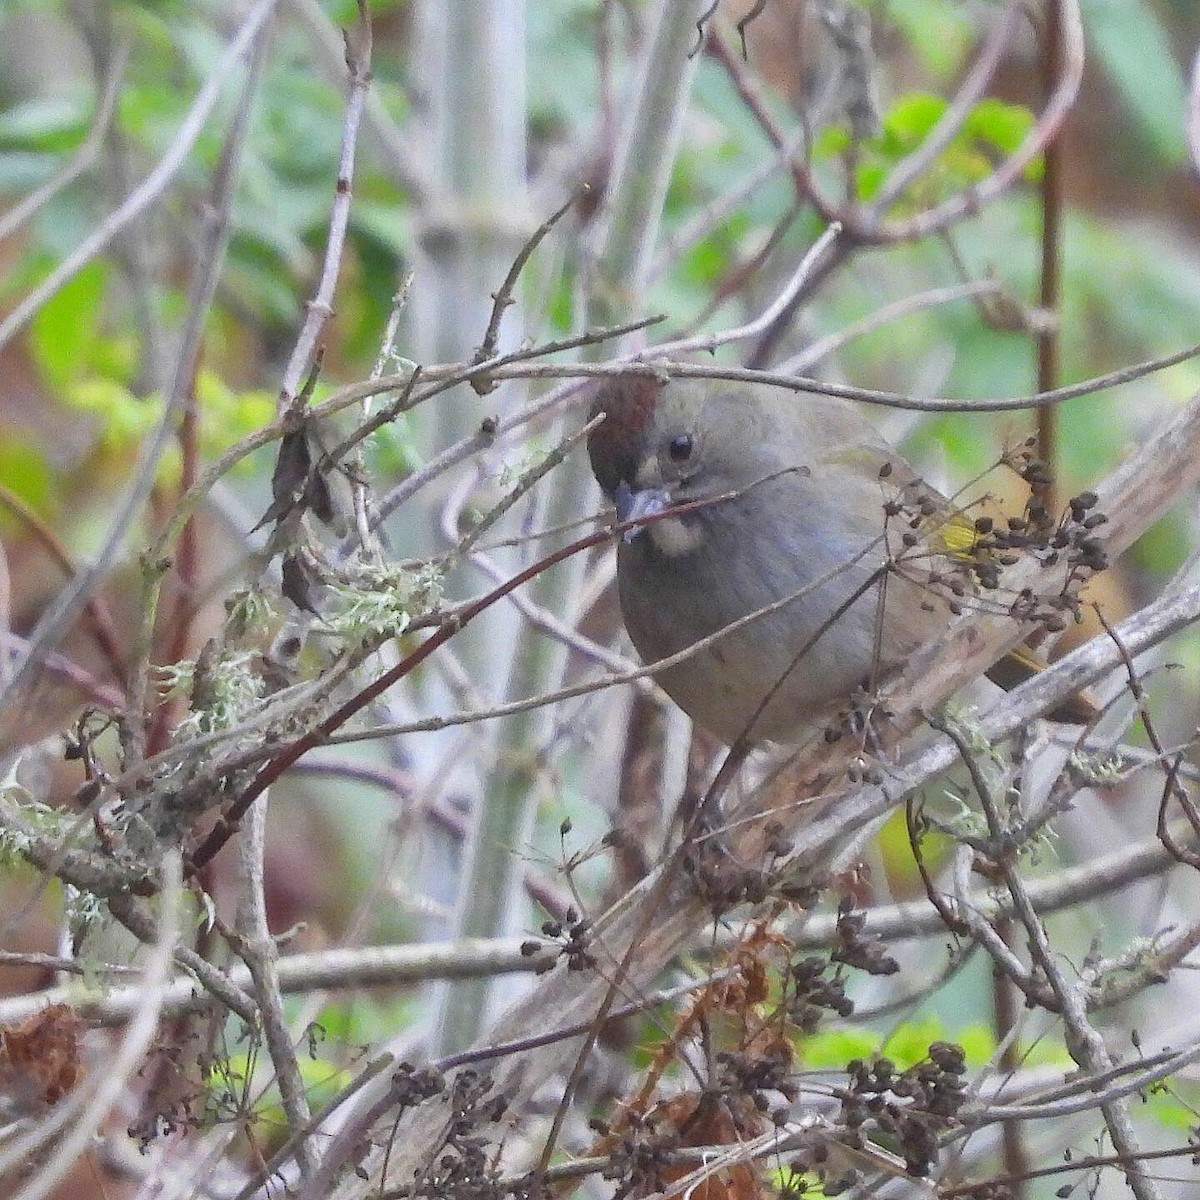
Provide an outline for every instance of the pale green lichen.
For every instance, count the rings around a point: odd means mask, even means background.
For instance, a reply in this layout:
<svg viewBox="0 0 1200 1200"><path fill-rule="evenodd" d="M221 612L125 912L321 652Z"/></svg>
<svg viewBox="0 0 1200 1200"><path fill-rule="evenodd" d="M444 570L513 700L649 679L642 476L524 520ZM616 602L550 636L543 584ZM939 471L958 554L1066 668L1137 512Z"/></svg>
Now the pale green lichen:
<svg viewBox="0 0 1200 1200"><path fill-rule="evenodd" d="M27 853L35 843L63 833L74 820L73 815L54 808L42 802L19 781L18 775L21 759L18 755L0 780L0 865L10 867L27 860Z"/></svg>
<svg viewBox="0 0 1200 1200"><path fill-rule="evenodd" d="M75 943L79 944L90 930L97 927L108 919L107 910L102 900L94 893L68 885L64 886L64 916L67 927Z"/></svg>
<svg viewBox="0 0 1200 1200"><path fill-rule="evenodd" d="M176 741L181 741L201 735L235 728L245 715L258 707L265 690L265 682L256 668L259 656L256 651L240 650L205 665L202 677L197 677L197 663L186 660L158 668L157 674L165 696L188 696L191 708L175 730Z"/></svg>
<svg viewBox="0 0 1200 1200"><path fill-rule="evenodd" d="M239 640L251 631L263 631L267 628L276 615L268 597L265 593L255 588L246 587L234 591L226 602L227 622L226 631L229 638Z"/></svg>
<svg viewBox="0 0 1200 1200"><path fill-rule="evenodd" d="M435 611L442 598L442 573L434 565L426 564L413 568L381 564L369 564L359 567L351 579L329 582L332 601L324 615L326 626L345 640L356 643L380 637L399 636L415 621Z"/></svg>
<svg viewBox="0 0 1200 1200"><path fill-rule="evenodd" d="M1127 764L1119 754L1110 752L1092 752L1077 750L1071 754L1067 766L1073 781L1081 786L1100 787L1114 786L1121 781L1127 769Z"/></svg>

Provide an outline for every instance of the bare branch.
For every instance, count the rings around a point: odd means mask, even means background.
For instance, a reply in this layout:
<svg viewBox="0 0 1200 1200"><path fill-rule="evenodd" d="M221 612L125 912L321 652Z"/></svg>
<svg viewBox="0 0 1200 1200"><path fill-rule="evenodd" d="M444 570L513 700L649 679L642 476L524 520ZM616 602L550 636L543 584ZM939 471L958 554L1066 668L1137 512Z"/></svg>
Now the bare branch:
<svg viewBox="0 0 1200 1200"><path fill-rule="evenodd" d="M344 125L338 172L321 274L304 323L283 373L279 401L280 412L285 412L295 403L301 382L313 361L324 330L333 313L333 299L343 252L351 204L357 138L370 79L372 46L371 23L366 0L358 0L358 28L346 38L346 63L349 73L350 93Z"/></svg>

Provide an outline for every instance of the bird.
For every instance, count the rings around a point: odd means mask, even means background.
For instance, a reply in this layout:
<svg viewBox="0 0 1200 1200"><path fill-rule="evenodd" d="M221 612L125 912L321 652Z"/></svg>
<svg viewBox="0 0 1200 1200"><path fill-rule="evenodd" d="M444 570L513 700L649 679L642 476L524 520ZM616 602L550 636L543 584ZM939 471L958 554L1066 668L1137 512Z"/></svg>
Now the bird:
<svg viewBox="0 0 1200 1200"><path fill-rule="evenodd" d="M926 483L853 402L836 397L780 389L763 383L625 373L604 378L593 396L588 453L597 482L627 528L617 545L617 589L625 626L638 654L648 665L704 644L654 676L672 699L698 724L726 743L794 743L867 693L983 591L997 587L997 556L982 551L992 520L974 517ZM1041 666L1030 650L1020 647L995 673L1009 687Z"/></svg>

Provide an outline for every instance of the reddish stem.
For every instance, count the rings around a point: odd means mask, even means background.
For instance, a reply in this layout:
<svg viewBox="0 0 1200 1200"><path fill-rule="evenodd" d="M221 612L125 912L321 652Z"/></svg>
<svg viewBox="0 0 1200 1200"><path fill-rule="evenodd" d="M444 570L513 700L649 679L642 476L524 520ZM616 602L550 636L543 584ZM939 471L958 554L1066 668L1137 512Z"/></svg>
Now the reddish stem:
<svg viewBox="0 0 1200 1200"><path fill-rule="evenodd" d="M187 520L180 533L175 558L177 597L172 609L169 641L163 660L166 664L175 664L186 657L195 610L193 598L197 593L197 565L198 543L194 515ZM178 435L181 452L181 475L178 494L181 498L191 489L197 479L199 455L198 448L199 417L195 391L195 374L184 405ZM169 700L161 704L155 712L147 745L147 754L152 755L164 749L170 731L176 724L181 701Z"/></svg>
<svg viewBox="0 0 1200 1200"><path fill-rule="evenodd" d="M1038 390L1049 390L1055 387L1060 376L1060 334L1057 319L1061 304L1061 258L1063 191L1062 126L1045 148L1041 198L1042 213L1040 307L1054 318L1046 324L1038 339L1037 354ZM1043 99L1048 102L1062 73L1062 23L1061 0L1051 0L1047 10L1042 69ZM1058 413L1041 408L1037 413L1038 455L1054 476L1058 457ZM1053 512L1056 508L1053 482L1039 489L1039 499Z"/></svg>

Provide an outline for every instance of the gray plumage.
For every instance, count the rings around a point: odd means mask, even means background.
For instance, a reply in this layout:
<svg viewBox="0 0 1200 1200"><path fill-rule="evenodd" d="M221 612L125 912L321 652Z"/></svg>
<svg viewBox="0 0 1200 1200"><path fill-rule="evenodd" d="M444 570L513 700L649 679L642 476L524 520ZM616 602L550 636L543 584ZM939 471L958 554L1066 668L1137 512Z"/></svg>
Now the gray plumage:
<svg viewBox="0 0 1200 1200"><path fill-rule="evenodd" d="M754 740L791 741L859 687L869 686L947 622L947 599L929 588L930 551L901 542L921 502L937 524L952 507L917 479L911 469L847 401L750 385L688 380L667 383L631 376L606 383L592 408L609 414L589 442L593 466L604 489L629 511L632 497L653 497L659 506L737 494L694 512L648 525L618 547L619 596L626 625L639 655L649 663L675 654L754 612L784 603L655 676L663 687L694 719L728 743L747 731Z"/></svg>

